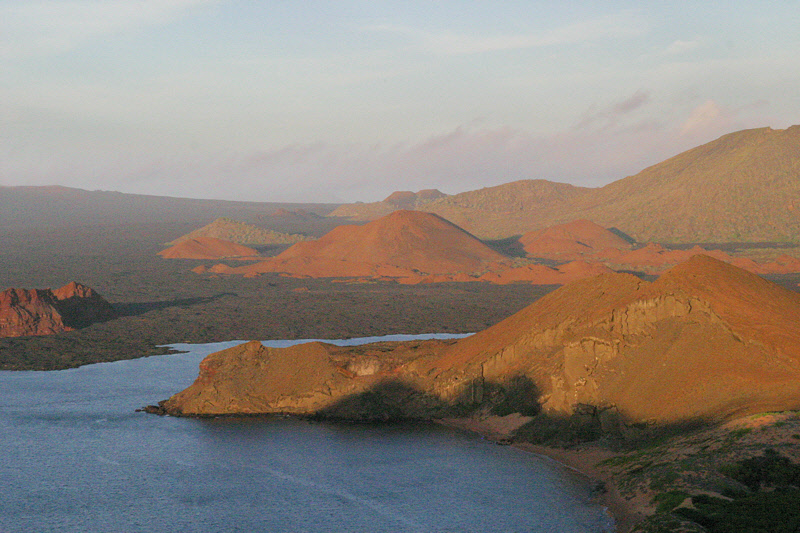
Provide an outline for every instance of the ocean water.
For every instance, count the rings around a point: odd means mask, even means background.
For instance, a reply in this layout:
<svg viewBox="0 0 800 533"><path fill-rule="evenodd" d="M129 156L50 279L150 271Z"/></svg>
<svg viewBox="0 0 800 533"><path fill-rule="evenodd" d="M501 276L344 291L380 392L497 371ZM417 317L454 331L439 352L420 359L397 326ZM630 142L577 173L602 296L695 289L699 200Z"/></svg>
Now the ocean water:
<svg viewBox="0 0 800 533"><path fill-rule="evenodd" d="M349 425L276 418L185 419L136 413L135 409L168 397L192 383L197 374L197 364L206 355L239 342L205 345L173 345L187 353L100 364L53 372L0 372L0 532L204 532L229 531L260 532L402 531L611 532L614 524L602 507L589 502L590 492L584 481L552 462L512 448L495 445L477 436L431 424ZM272 341L264 344L283 347L298 341ZM421 336L392 336L379 339L402 340ZM340 341L347 345L379 338Z"/></svg>

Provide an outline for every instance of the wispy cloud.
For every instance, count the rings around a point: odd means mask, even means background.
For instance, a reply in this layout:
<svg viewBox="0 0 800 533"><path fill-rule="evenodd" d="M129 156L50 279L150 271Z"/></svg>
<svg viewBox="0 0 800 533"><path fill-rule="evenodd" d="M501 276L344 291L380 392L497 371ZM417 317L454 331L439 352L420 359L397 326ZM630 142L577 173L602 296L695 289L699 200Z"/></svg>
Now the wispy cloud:
<svg viewBox="0 0 800 533"><path fill-rule="evenodd" d="M342 145L323 143L287 146L282 149L235 154L207 154L203 161L194 161L185 167L167 165L134 174L148 177L139 181L140 192L162 188L161 194L185 195L202 182L202 195L218 198L244 198L291 201L373 201L383 198L393 191L435 188L452 193L524 179L540 178L583 185L597 186L633 173L689 147L671 126L643 121L634 125L603 130L592 129L567 131L542 136L505 125L491 126L467 124L412 143L400 143L386 146ZM290 193L284 183L292 183Z"/></svg>
<svg viewBox="0 0 800 533"><path fill-rule="evenodd" d="M735 129L738 113L736 110L719 105L716 101L710 99L692 110L689 116L684 122L680 131L681 136L688 137L694 137L706 135L710 133Z"/></svg>
<svg viewBox="0 0 800 533"><path fill-rule="evenodd" d="M64 52L93 39L109 34L140 26L164 24L192 8L219 0L45 0L41 1L6 3L0 4L0 57L25 57Z"/></svg>
<svg viewBox="0 0 800 533"><path fill-rule="evenodd" d="M695 49L701 46L701 42L698 38L694 40L677 40L671 43L663 52L664 55L670 56L679 55Z"/></svg>
<svg viewBox="0 0 800 533"><path fill-rule="evenodd" d="M414 141L382 145L348 144L321 142L291 144L271 149L243 151L207 150L178 153L170 150L158 157L156 150L132 150L123 155L96 148L90 156L74 162L56 153L35 161L49 164L42 174L31 173L27 184L65 183L89 189L99 188L158 195L273 201L375 201L394 191L434 188L453 193L524 179L540 178L586 186L598 186L623 177L734 130L763 125L763 120L755 116L748 118L711 100L675 116L673 121L661 121L645 116L600 128L574 128L541 136L509 125L489 125L476 121ZM20 174L32 165L14 160L20 156L0 150L6 175ZM608 109L624 112L648 100L642 96L628 98Z"/></svg>
<svg viewBox="0 0 800 533"><path fill-rule="evenodd" d="M472 35L450 31L430 32L411 27L386 24L364 27L366 31L388 32L405 35L417 42L419 46L430 52L443 55L461 55L574 44L602 39L622 39L637 36L645 31L646 25L636 11L627 10L618 13L565 25L536 33L505 35Z"/></svg>
<svg viewBox="0 0 800 533"><path fill-rule="evenodd" d="M650 91L639 89L630 97L607 108L599 110L592 108L585 112L581 120L576 127L576 129L582 129L597 123L601 123L601 128L608 128L617 124L621 118L643 107L650 101L651 97Z"/></svg>

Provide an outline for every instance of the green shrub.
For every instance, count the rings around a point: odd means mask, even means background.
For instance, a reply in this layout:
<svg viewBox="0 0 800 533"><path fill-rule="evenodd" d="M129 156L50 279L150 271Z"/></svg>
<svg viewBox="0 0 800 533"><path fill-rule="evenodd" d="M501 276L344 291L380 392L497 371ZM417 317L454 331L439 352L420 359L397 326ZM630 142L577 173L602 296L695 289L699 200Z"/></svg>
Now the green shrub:
<svg viewBox="0 0 800 533"><path fill-rule="evenodd" d="M795 465L786 457L780 455L773 449L766 449L763 456L746 459L720 469L723 474L745 485L752 491L757 491L763 486L800 486L800 465Z"/></svg>
<svg viewBox="0 0 800 533"><path fill-rule="evenodd" d="M704 527L710 533L800 533L800 465L796 465L773 449L767 449L761 457L754 457L720 468L720 472L749 488L751 492L740 491L732 488L723 492L732 499L700 495L692 497L693 508L675 508L673 514L690 520ZM663 502L669 501L669 496L663 496ZM775 490L761 490L767 488Z"/></svg>
<svg viewBox="0 0 800 533"><path fill-rule="evenodd" d="M680 505L684 501L690 496L685 491L675 490L657 494L654 499L654 501L657 505L656 509L656 513L665 513L670 512Z"/></svg>
<svg viewBox="0 0 800 533"><path fill-rule="evenodd" d="M696 509L680 508L674 510L674 514L691 520L704 527L711 533L754 533L758 532L781 533L797 533L800 529L800 490L791 488L753 494L745 497L729 500L702 495L693 497L692 502Z"/></svg>
<svg viewBox="0 0 800 533"><path fill-rule="evenodd" d="M661 474L653 476L650 485L650 489L657 491L661 491L671 484L678 480L681 476L676 472L671 470Z"/></svg>

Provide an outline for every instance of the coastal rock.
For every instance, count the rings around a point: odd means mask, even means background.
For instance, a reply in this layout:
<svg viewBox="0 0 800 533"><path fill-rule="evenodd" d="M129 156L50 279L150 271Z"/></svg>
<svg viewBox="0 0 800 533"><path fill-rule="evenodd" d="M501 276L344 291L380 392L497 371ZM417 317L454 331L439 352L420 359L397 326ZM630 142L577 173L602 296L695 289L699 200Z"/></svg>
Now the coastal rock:
<svg viewBox="0 0 800 533"><path fill-rule="evenodd" d="M102 322L113 318L117 315L112 306L91 288L74 281L56 290L44 289L30 289L10 288L0 293L0 337L14 337L32 335L48 335L85 327L95 322Z"/></svg>
<svg viewBox="0 0 800 533"><path fill-rule="evenodd" d="M272 413L295 414L322 414L331 417L365 420L416 417L424 413L425 417L433 416L442 406L440 402L430 402L411 375L397 374L406 362L440 351L448 342L432 340L414 343L390 342L344 348L320 342L314 342L286 348L269 348L253 341L210 355L201 362L199 376L193 385L160 404L166 413L176 415L211 415Z"/></svg>
<svg viewBox="0 0 800 533"><path fill-rule="evenodd" d="M163 404L167 413L188 415L251 413L287 413L373 419L401 417L424 418L501 405L512 410L532 405L553 416L585 416L598 419L608 428L634 423L674 423L725 418L759 411L800 409L800 295L719 260L699 255L665 273L652 284L629 274L609 273L568 284L488 329L459 341L396 343L343 348L317 343L273 350L253 343L213 354L203 361L197 382Z"/></svg>

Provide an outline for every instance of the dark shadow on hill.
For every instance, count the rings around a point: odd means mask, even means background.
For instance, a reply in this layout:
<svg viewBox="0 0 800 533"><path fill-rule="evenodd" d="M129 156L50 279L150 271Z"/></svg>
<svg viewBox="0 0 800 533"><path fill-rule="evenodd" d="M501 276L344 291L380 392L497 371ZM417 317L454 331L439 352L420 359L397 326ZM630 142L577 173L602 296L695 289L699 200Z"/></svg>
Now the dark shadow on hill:
<svg viewBox="0 0 800 533"><path fill-rule="evenodd" d="M672 438L709 427L718 422L699 418L676 423L665 424L632 422L620 414L614 406L599 406L584 404L579 404L571 415L542 412L515 432L513 440L547 446L566 447L601 440L607 445L620 450L641 449L655 447Z"/></svg>
<svg viewBox="0 0 800 533"><path fill-rule="evenodd" d="M615 227L610 227L612 228L608 228L608 231L618 236L626 241L630 244L634 244L638 241L632 237L621 230Z"/></svg>
<svg viewBox="0 0 800 533"><path fill-rule="evenodd" d="M208 297L198 297L149 302L118 303L112 304L118 316L122 317L137 316L153 311L174 307L187 308L198 305L208 304L225 297L238 297L237 293L227 292Z"/></svg>
<svg viewBox="0 0 800 533"><path fill-rule="evenodd" d="M743 250L760 249L793 249L800 248L800 243L792 242L761 241L759 242L704 242L682 243L661 243L665 248L677 250L688 250L696 246L699 246L707 250L720 250L728 253L732 253Z"/></svg>
<svg viewBox="0 0 800 533"><path fill-rule="evenodd" d="M74 296L54 301L55 306L61 314L65 326L74 329L83 329L95 323L102 323L117 318L119 315L114 307L100 296L95 294L88 297Z"/></svg>
<svg viewBox="0 0 800 533"><path fill-rule="evenodd" d="M434 418L452 415L456 406L445 402L436 396L425 392L399 379L388 379L377 384L369 390L343 398L316 413L311 418L320 419L343 420L371 423Z"/></svg>
<svg viewBox="0 0 800 533"><path fill-rule="evenodd" d="M382 381L366 391L345 397L317 412L312 418L355 421L360 422L386 422L404 420L427 420L439 418L468 416L477 410L491 410L492 413L502 415L518 412L529 415L539 413L539 390L531 380L524 376L513 376L501 382L487 382L482 379L473 379L453 401L446 401L436 395L422 390L400 379L389 379Z"/></svg>
<svg viewBox="0 0 800 533"><path fill-rule="evenodd" d="M651 282L656 280L659 276L656 274L649 274L645 272L641 271L626 269L620 269L615 272L629 274L637 277L645 281Z"/></svg>
<svg viewBox="0 0 800 533"><path fill-rule="evenodd" d="M253 248L259 253L259 256L268 257L273 257L281 253L293 245L291 244L268 244L266 245L249 245Z"/></svg>
<svg viewBox="0 0 800 533"><path fill-rule="evenodd" d="M519 241L520 235L515 235L504 239L488 240L481 241L495 251L509 257L520 258L526 257L526 253L523 246Z"/></svg>
<svg viewBox="0 0 800 533"><path fill-rule="evenodd" d="M569 263L569 261L555 259L543 257L533 257L529 259L531 259L534 263L546 266L550 268L557 268L565 264Z"/></svg>

